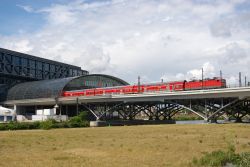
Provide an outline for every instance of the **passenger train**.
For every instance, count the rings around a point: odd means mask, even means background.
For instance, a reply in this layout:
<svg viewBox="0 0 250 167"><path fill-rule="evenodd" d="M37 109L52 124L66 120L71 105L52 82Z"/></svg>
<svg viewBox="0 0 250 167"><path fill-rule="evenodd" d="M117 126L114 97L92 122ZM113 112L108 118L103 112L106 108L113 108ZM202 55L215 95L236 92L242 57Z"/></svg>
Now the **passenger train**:
<svg viewBox="0 0 250 167"><path fill-rule="evenodd" d="M210 79L201 80L185 81L187 80L182 81L164 82L151 84L131 85L123 86L109 87L97 88L78 90L70 91L66 91L62 92L62 96L64 97L77 96L96 96L114 94L134 94L146 92L167 91L180 91L193 90L206 89L210 89L225 88L226 86L226 81L225 79L214 77L216 78Z"/></svg>

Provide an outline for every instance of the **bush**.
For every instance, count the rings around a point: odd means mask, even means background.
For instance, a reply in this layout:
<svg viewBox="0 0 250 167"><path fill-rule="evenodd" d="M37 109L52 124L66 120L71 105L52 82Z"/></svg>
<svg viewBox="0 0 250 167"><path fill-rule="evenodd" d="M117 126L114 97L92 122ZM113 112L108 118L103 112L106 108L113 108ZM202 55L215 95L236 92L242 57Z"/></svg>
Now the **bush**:
<svg viewBox="0 0 250 167"><path fill-rule="evenodd" d="M40 128L40 122L11 122L9 123L4 123L0 124L0 130L17 130L32 129L36 129Z"/></svg>
<svg viewBox="0 0 250 167"><path fill-rule="evenodd" d="M53 125L53 128L69 128L70 127L68 122L66 121L62 122L58 122Z"/></svg>
<svg viewBox="0 0 250 167"><path fill-rule="evenodd" d="M249 167L250 165L250 152L246 152L248 153L241 153L240 155L240 159L237 163L237 166L242 167Z"/></svg>
<svg viewBox="0 0 250 167"><path fill-rule="evenodd" d="M15 125L15 130L22 129L30 129L30 123L24 123L26 122L22 123L16 122L14 123Z"/></svg>
<svg viewBox="0 0 250 167"><path fill-rule="evenodd" d="M40 122L40 128L46 130L48 130L54 128L54 127L56 123L56 121L52 119L48 119L48 120Z"/></svg>
<svg viewBox="0 0 250 167"><path fill-rule="evenodd" d="M39 129L40 127L40 122L38 121L34 121L36 122L31 123L29 129Z"/></svg>
<svg viewBox="0 0 250 167"><path fill-rule="evenodd" d="M6 130L6 125L2 123L0 125L0 130Z"/></svg>
<svg viewBox="0 0 250 167"><path fill-rule="evenodd" d="M88 113L85 111L81 112L80 113L78 116L78 118L79 116L82 121L87 121Z"/></svg>
<svg viewBox="0 0 250 167"><path fill-rule="evenodd" d="M73 127L71 128L78 127L87 127L89 126L89 122L87 120L87 114L86 112L82 112L77 116L72 117L69 121L69 127Z"/></svg>
<svg viewBox="0 0 250 167"><path fill-rule="evenodd" d="M195 158L193 160L193 164L196 166L208 166L217 167L226 166L227 164L231 164L237 167L249 167L250 165L250 153L245 153L239 154L235 153L235 148L233 145L229 145L228 150L226 151L221 151L221 150L210 152L212 153L207 153L200 159L199 160Z"/></svg>
<svg viewBox="0 0 250 167"><path fill-rule="evenodd" d="M78 116L72 117L69 121L61 122L57 122L53 119L51 119L41 122L38 121L34 122L14 122L4 123L0 124L0 130L12 130L31 129L43 129L47 130L53 128L68 128L83 127L87 127L89 126L89 122L87 120L87 112L81 112Z"/></svg>
<svg viewBox="0 0 250 167"><path fill-rule="evenodd" d="M18 128L18 123L16 122L12 122L12 121L9 123L4 125L6 125L6 130L17 130Z"/></svg>
<svg viewBox="0 0 250 167"><path fill-rule="evenodd" d="M69 127L73 127L71 128L78 127L88 127L89 125L87 124L90 124L86 121L82 120L77 116L76 117L72 117L69 121Z"/></svg>

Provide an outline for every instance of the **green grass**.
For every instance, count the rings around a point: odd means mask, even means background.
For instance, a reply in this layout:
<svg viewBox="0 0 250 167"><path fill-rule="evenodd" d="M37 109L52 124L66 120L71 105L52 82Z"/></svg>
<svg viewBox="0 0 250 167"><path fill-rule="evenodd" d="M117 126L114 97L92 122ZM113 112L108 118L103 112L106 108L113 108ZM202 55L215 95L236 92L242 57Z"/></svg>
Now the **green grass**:
<svg viewBox="0 0 250 167"><path fill-rule="evenodd" d="M62 129L40 130L0 131L0 166L19 166L23 167L30 166L42 167L47 166L59 167L64 166L82 166L87 167L102 166L107 167L111 166L120 167L134 167L132 166L145 167L153 166L162 167L178 167L189 166L195 157L199 161L204 155L215 154L225 154L223 153L212 153L218 151L227 152L229 143L235 146L235 154L239 154L244 159L248 160L248 154L242 152L250 152L250 141L249 124L203 124L201 125L163 125L133 126L111 127L89 128L73 128Z"/></svg>

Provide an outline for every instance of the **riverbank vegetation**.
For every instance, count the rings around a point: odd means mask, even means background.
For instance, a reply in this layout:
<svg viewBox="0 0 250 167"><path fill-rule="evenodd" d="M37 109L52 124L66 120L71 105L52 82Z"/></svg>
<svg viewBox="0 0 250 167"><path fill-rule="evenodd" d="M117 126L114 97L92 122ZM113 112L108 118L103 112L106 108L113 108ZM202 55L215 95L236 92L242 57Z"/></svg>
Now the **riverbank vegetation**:
<svg viewBox="0 0 250 167"><path fill-rule="evenodd" d="M32 122L16 122L4 123L0 124L0 130L19 130L38 129L43 129L48 130L54 128L71 128L84 127L88 127L89 125L89 121L87 120L87 116L86 112L81 112L78 116L72 117L70 120L62 122L54 121L56 120L50 119L45 121L39 122L40 121Z"/></svg>

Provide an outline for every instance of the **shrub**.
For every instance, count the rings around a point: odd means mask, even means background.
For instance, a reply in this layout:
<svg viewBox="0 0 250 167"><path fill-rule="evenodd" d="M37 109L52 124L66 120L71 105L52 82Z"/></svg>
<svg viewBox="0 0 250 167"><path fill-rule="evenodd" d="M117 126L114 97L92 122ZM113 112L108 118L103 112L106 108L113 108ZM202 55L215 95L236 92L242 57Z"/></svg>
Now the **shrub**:
<svg viewBox="0 0 250 167"><path fill-rule="evenodd" d="M69 124L68 121L63 121L65 122L58 122L53 125L53 128L69 128Z"/></svg>
<svg viewBox="0 0 250 167"><path fill-rule="evenodd" d="M16 122L12 122L12 121L9 123L4 125L6 125L6 130L17 130L18 128L18 123Z"/></svg>
<svg viewBox="0 0 250 167"><path fill-rule="evenodd" d="M56 121L52 119L48 119L48 120L41 122L40 123L40 128L46 130L48 130L54 127L54 125L56 122Z"/></svg>
<svg viewBox="0 0 250 167"><path fill-rule="evenodd" d="M40 122L38 121L34 121L36 122L32 122L30 125L29 129L39 129L40 127Z"/></svg>
<svg viewBox="0 0 250 167"><path fill-rule="evenodd" d="M14 122L4 123L0 124L0 130L13 130L30 129L43 129L47 130L53 128L66 128L73 127L71 128L78 127L87 127L89 126L89 122L87 121L88 113L86 112L82 112L77 116L73 117L68 121L61 122L57 122L53 119L51 119L41 122L38 121L34 122Z"/></svg>
<svg viewBox="0 0 250 167"><path fill-rule="evenodd" d="M80 113L78 116L78 118L79 116L82 121L87 121L88 117L87 119L88 115L88 113L85 111L81 112Z"/></svg>
<svg viewBox="0 0 250 167"><path fill-rule="evenodd" d="M89 126L89 122L87 120L87 112L82 112L77 116L72 117L69 121L69 127L87 127Z"/></svg>
<svg viewBox="0 0 250 167"><path fill-rule="evenodd" d="M210 152L212 153L207 153L200 159L199 160L195 158L193 160L193 164L196 166L208 166L217 167L226 166L227 164L231 164L238 167L246 167L250 166L250 153L245 153L239 154L235 153L235 148L233 145L229 145L227 151L221 151L221 150Z"/></svg>
<svg viewBox="0 0 250 167"><path fill-rule="evenodd" d="M236 162L237 166L242 167L249 167L250 165L250 152L246 152L248 153L241 153L240 155L240 159L237 163Z"/></svg>
<svg viewBox="0 0 250 167"><path fill-rule="evenodd" d="M6 130L6 125L2 123L0 125L0 130Z"/></svg>
<svg viewBox="0 0 250 167"><path fill-rule="evenodd" d="M16 129L14 130L23 129L30 129L30 124L31 124L33 123L28 123L22 122L24 123L15 122L16 126Z"/></svg>
<svg viewBox="0 0 250 167"><path fill-rule="evenodd" d="M40 123L38 122L9 122L11 123L6 123L0 124L0 130L16 130L31 129L36 129L40 128L39 125L40 127Z"/></svg>
<svg viewBox="0 0 250 167"><path fill-rule="evenodd" d="M82 127L82 124L83 122L79 116L74 116L76 117L72 117L69 121L69 126L72 127Z"/></svg>

